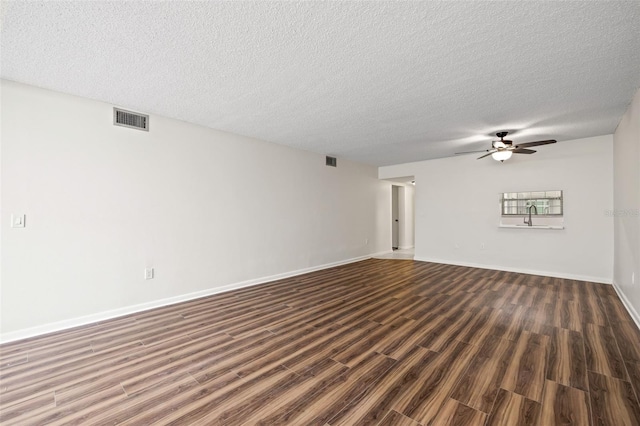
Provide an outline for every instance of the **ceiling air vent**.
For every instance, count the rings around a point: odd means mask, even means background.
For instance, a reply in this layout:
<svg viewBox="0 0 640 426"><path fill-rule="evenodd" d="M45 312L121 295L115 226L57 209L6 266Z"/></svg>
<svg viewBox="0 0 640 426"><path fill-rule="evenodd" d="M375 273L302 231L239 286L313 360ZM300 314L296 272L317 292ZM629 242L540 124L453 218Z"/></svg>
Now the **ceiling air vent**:
<svg viewBox="0 0 640 426"><path fill-rule="evenodd" d="M120 109L114 107L114 125L137 129L147 131L149 130L149 116Z"/></svg>
<svg viewBox="0 0 640 426"><path fill-rule="evenodd" d="M326 165L329 166L333 167L337 167L337 159L334 157L326 156Z"/></svg>

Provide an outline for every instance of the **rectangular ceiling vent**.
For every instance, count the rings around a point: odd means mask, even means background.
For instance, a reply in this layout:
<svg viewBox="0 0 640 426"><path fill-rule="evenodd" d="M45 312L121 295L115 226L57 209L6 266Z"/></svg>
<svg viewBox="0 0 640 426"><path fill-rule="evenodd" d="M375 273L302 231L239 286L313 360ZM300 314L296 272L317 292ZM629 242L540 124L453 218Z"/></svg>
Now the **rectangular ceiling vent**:
<svg viewBox="0 0 640 426"><path fill-rule="evenodd" d="M326 165L329 166L333 167L337 167L337 159L334 157L326 156Z"/></svg>
<svg viewBox="0 0 640 426"><path fill-rule="evenodd" d="M147 131L149 130L149 116L147 115L132 112L121 109L114 107L114 125L137 129Z"/></svg>

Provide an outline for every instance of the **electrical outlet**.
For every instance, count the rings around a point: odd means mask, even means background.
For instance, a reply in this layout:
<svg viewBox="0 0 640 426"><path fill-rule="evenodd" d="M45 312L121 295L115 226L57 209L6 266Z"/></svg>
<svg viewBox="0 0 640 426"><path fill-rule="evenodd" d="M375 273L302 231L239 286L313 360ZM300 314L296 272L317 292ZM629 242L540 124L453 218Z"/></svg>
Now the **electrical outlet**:
<svg viewBox="0 0 640 426"><path fill-rule="evenodd" d="M481 243L480 245L480 249L483 250L487 249L486 248L485 243Z"/></svg>
<svg viewBox="0 0 640 426"><path fill-rule="evenodd" d="M635 272L632 272L631 280L632 284L635 284Z"/></svg>
<svg viewBox="0 0 640 426"><path fill-rule="evenodd" d="M369 239L367 238L364 239L364 244L367 245L368 245L369 241Z"/></svg>
<svg viewBox="0 0 640 426"><path fill-rule="evenodd" d="M154 268L145 268L144 276L145 280L149 280L154 278Z"/></svg>
<svg viewBox="0 0 640 426"><path fill-rule="evenodd" d="M26 215L22 214L12 214L11 217L11 227L14 228L23 228L25 227L26 219Z"/></svg>

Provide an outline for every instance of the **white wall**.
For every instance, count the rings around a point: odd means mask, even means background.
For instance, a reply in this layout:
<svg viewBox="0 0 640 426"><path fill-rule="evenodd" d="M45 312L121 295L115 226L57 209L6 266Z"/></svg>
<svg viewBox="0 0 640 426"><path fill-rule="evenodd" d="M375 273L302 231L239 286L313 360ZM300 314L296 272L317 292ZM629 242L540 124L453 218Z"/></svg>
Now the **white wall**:
<svg viewBox="0 0 640 426"><path fill-rule="evenodd" d="M614 228L614 283L622 299L640 327L640 173L640 91L638 91L618 126L614 135L614 210L613 214Z"/></svg>
<svg viewBox="0 0 640 426"><path fill-rule="evenodd" d="M378 181L376 168L339 159L337 168L325 167L324 156L214 130L158 116L150 116L150 133L112 126L112 105L2 80L1 116L2 120L2 217L1 328L2 340L10 340L259 281L389 250L389 218L390 182ZM26 213L27 227L22 229L9 228L11 213ZM142 272L147 265L155 268L156 279L145 281Z"/></svg>
<svg viewBox="0 0 640 426"><path fill-rule="evenodd" d="M613 207L612 135L571 141L564 141L554 145L539 147L537 153L531 156L515 155L508 161L500 163L490 158L480 160L468 155L379 168L379 178L386 179L414 174L416 181L415 259L540 274L611 283L613 273L613 219L605 213ZM563 189L565 202L565 230L499 228L499 194L502 192Z"/></svg>

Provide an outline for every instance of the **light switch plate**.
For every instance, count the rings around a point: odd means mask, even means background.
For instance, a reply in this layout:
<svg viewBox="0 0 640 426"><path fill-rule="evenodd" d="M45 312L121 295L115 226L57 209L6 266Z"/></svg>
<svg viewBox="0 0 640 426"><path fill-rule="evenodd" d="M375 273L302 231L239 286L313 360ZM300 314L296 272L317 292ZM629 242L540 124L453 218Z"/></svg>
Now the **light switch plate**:
<svg viewBox="0 0 640 426"><path fill-rule="evenodd" d="M145 280L149 280L154 278L154 269L152 268L145 268Z"/></svg>
<svg viewBox="0 0 640 426"><path fill-rule="evenodd" d="M26 215L22 214L12 214L11 217L11 227L14 228L23 228L25 227Z"/></svg>

